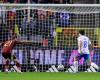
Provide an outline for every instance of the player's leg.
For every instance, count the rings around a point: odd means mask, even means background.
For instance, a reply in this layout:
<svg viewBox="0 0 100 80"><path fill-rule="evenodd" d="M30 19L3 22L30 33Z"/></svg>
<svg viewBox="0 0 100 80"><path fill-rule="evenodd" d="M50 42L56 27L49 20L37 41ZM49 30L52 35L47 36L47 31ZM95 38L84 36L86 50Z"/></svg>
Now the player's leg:
<svg viewBox="0 0 100 80"><path fill-rule="evenodd" d="M9 70L10 59L9 58L11 57L10 54L3 53L2 55L4 58L4 64L5 72L8 72Z"/></svg>
<svg viewBox="0 0 100 80"><path fill-rule="evenodd" d="M4 62L5 73L6 72L10 71L9 70L9 63L10 63L9 59L5 59Z"/></svg>
<svg viewBox="0 0 100 80"><path fill-rule="evenodd" d="M90 54L86 54L88 55L86 56L85 57L86 62L87 60L88 68L93 67L97 69L98 71L99 69L99 67L93 62L92 62Z"/></svg>
<svg viewBox="0 0 100 80"><path fill-rule="evenodd" d="M13 66L14 68L17 72L21 72L21 66L19 61L17 60L15 54L14 56L13 54L12 59L15 63L16 65Z"/></svg>
<svg viewBox="0 0 100 80"><path fill-rule="evenodd" d="M74 60L74 66L77 73L78 71L78 57L75 57Z"/></svg>
<svg viewBox="0 0 100 80"><path fill-rule="evenodd" d="M84 54L84 58L87 63L88 67L89 69L91 65L91 61L90 54Z"/></svg>
<svg viewBox="0 0 100 80"><path fill-rule="evenodd" d="M84 55L79 55L75 57L74 60L74 66L76 70L77 73L78 71L78 62L83 56Z"/></svg>

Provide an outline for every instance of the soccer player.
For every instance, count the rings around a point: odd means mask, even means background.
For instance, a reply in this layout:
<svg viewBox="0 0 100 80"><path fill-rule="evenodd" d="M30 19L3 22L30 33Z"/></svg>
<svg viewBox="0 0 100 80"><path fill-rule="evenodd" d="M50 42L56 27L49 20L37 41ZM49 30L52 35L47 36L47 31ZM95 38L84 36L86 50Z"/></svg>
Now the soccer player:
<svg viewBox="0 0 100 80"><path fill-rule="evenodd" d="M85 31L84 30L80 30L79 33L79 35L77 39L78 41L78 49L79 55L75 57L74 62L74 66L76 70L77 73L78 71L78 61L82 58L84 58L85 62L86 60L88 65L90 68L91 62L90 53L89 49L89 45L91 45L91 43L90 39L86 36L85 35Z"/></svg>
<svg viewBox="0 0 100 80"><path fill-rule="evenodd" d="M78 50L72 50L71 55L69 60L69 64L72 65L74 64L74 58L79 55L79 54ZM82 58L78 61L78 65L83 65L84 61L84 58ZM90 53L90 57L92 60L94 53L93 49Z"/></svg>
<svg viewBox="0 0 100 80"><path fill-rule="evenodd" d="M11 54L13 49L16 45L17 44L29 43L33 43L31 41L27 42L25 41L21 41L17 40L15 36L12 37L8 40L6 41L1 43L2 47L3 45L2 50L2 55L5 60L4 59L5 72L8 72L9 71L9 67L10 61L13 61L17 64L14 66L13 67L17 72L21 72L21 66L19 62L16 58L16 56Z"/></svg>

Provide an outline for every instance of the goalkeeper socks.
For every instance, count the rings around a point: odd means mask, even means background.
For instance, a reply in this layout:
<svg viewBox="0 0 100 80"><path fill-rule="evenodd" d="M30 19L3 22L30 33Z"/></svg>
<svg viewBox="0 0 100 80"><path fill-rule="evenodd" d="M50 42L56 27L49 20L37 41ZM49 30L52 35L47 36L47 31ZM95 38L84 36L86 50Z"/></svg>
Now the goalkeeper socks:
<svg viewBox="0 0 100 80"><path fill-rule="evenodd" d="M74 65L76 72L78 72L78 61L76 61L75 60Z"/></svg>

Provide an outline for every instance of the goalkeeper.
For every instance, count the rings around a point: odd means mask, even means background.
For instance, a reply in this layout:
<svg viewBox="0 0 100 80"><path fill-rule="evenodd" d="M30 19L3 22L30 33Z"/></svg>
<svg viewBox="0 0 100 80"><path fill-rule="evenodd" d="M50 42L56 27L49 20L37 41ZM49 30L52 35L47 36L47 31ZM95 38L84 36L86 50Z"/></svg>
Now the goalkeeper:
<svg viewBox="0 0 100 80"><path fill-rule="evenodd" d="M21 72L21 66L19 62L16 58L16 56L11 54L13 49L16 45L17 44L21 44L26 43L24 44L29 43L33 43L30 41L26 42L28 41L20 41L16 39L16 36L13 36L9 38L10 39L6 41L1 43L1 45L3 45L2 51L2 55L4 58L4 62L5 66L4 64L5 68L5 72L7 72L8 74L10 61L13 61L17 64L14 66L13 67L17 72Z"/></svg>

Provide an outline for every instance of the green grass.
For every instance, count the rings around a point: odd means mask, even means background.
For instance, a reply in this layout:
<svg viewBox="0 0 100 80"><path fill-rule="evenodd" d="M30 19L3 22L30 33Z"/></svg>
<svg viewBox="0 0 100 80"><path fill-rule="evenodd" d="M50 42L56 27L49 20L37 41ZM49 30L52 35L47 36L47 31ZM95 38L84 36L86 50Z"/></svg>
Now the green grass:
<svg viewBox="0 0 100 80"><path fill-rule="evenodd" d="M60 73L62 72L56 73L52 73L40 72L34 73L36 72L29 72L18 74L20 73L7 73L9 74L3 73L1 71L0 76L0 80L100 80L100 73Z"/></svg>

